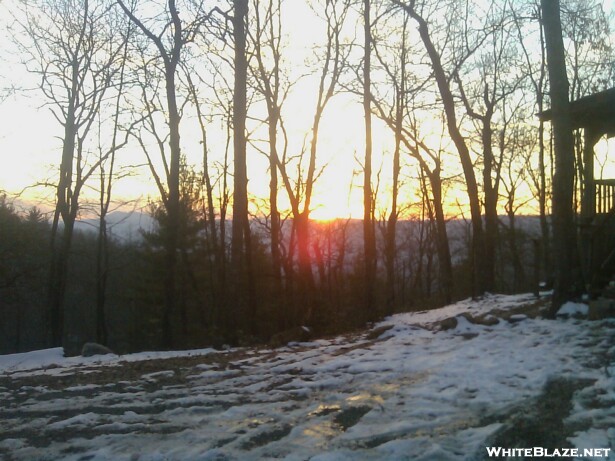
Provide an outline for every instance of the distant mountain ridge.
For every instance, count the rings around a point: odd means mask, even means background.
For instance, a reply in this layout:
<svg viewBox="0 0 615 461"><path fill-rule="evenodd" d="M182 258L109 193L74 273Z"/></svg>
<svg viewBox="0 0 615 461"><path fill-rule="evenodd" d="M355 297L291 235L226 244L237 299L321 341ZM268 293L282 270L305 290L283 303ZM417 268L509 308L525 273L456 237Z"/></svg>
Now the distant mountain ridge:
<svg viewBox="0 0 615 461"><path fill-rule="evenodd" d="M140 211L127 212L123 211L114 211L107 216L108 231L111 236L123 240L141 240L141 231L152 231L155 223L152 217ZM467 222L462 219L454 219L447 222L452 249L462 247L469 231ZM518 231L524 232L534 238L538 238L540 234L540 224L538 216L517 216L515 225ZM348 229L348 242L351 248L359 248L362 243L362 229L361 220L353 219ZM87 232L98 232L99 218L89 218L76 221L75 226L76 230ZM400 220L398 226L398 237L411 231L417 223L413 220ZM265 231L255 222L251 225L256 232L265 236ZM508 227L508 220L506 216L500 216L500 221L502 228ZM323 223L314 222L313 230L323 226ZM233 225L230 220L226 223L229 231Z"/></svg>
<svg viewBox="0 0 615 461"><path fill-rule="evenodd" d="M116 211L107 215L107 226L109 234L113 237L124 240L141 239L141 231L151 231L155 221L147 214L136 211L132 212ZM97 232L99 227L99 218L89 218L87 219L79 220L75 222L75 230L87 232Z"/></svg>

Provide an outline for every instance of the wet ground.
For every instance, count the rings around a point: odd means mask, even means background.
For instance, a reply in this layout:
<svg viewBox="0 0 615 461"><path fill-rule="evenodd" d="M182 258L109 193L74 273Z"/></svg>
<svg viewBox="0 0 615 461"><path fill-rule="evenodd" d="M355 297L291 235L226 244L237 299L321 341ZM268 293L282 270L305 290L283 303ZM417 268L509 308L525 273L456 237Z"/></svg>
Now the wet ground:
<svg viewBox="0 0 615 461"><path fill-rule="evenodd" d="M291 460L386 459L482 460L485 445L561 447L584 443L584 434L592 434L592 441L604 448L615 442L615 388L611 374L615 341L615 323L531 320L508 322L502 319L495 325L474 325L459 317L456 327L443 331L407 319L396 320L392 329L271 350L245 349L188 357L84 365L27 372L0 373L0 460L164 460L287 459Z"/></svg>

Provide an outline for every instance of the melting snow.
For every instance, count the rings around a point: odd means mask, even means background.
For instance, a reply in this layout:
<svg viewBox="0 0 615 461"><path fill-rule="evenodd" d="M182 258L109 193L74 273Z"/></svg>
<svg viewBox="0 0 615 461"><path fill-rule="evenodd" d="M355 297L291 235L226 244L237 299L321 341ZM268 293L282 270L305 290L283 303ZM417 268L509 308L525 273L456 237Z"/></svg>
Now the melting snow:
<svg viewBox="0 0 615 461"><path fill-rule="evenodd" d="M570 302L567 302L561 307L557 313L557 317L558 316L568 317L579 316L583 317L588 315L588 311L589 309L587 304Z"/></svg>
<svg viewBox="0 0 615 461"><path fill-rule="evenodd" d="M606 320L597 322L576 319L542 320L519 310L535 301L531 296L489 296L477 301L468 300L438 310L401 314L386 319L374 328L392 326L375 340L360 337L313 341L271 350L217 352L209 350L64 359L59 348L0 357L0 396L5 404L1 409L0 455L12 460L254 460L258 459L315 460L471 460L483 454L485 446L506 422L506 415L530 405L552 376L583 381L573 396L572 410L563 423L571 428L568 442L579 448L615 448L615 322ZM138 366L138 362L192 356L196 361L173 366L161 360L158 366L126 377L122 367ZM475 324L471 319L497 311L501 317L496 325ZM439 322L455 317L455 326L446 330L438 328Z"/></svg>

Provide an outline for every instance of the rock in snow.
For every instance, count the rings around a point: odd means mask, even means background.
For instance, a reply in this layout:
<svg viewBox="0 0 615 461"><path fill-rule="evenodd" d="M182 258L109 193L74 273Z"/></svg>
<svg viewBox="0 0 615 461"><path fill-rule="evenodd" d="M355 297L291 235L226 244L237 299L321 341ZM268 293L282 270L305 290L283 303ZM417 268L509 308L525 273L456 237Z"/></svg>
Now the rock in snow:
<svg viewBox="0 0 615 461"><path fill-rule="evenodd" d="M82 357L91 357L96 355L100 355L115 354L112 350L103 345L97 343L91 342L86 342L83 346L81 353Z"/></svg>

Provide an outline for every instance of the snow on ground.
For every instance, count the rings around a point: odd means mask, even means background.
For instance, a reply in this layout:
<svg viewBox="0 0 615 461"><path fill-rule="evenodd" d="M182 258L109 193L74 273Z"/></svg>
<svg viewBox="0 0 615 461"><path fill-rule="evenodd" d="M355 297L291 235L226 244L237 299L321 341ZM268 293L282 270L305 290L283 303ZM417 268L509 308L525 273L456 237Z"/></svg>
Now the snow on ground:
<svg viewBox="0 0 615 461"><path fill-rule="evenodd" d="M57 349L0 357L0 460L124 460L128 461L285 459L290 460L471 460L484 458L486 446L495 442L515 417L531 414L540 404L547 382L559 378L575 388L563 425L565 446L615 449L615 321L592 322L573 318L551 320L532 318L532 296L489 296L477 301L465 301L437 310L397 315L386 319L371 330L381 334L346 337L290 345L276 350L195 351L176 353L154 353L86 358L63 358Z"/></svg>
<svg viewBox="0 0 615 461"><path fill-rule="evenodd" d="M161 359L179 357L186 357L206 355L215 352L212 348L186 351L146 352L131 354L122 357L112 354L89 357L64 357L63 348L54 348L23 353L0 355L0 372L10 373L14 376L26 376L32 374L27 372L43 370L45 373L59 375L74 372L73 367L87 365L93 366L116 365L121 362L131 362L155 359ZM24 373L14 373L18 371L24 371Z"/></svg>
<svg viewBox="0 0 615 461"><path fill-rule="evenodd" d="M587 317L589 309L587 304L571 302L567 302L561 307L557 313L558 316L563 317L576 317L574 316L583 317Z"/></svg>

